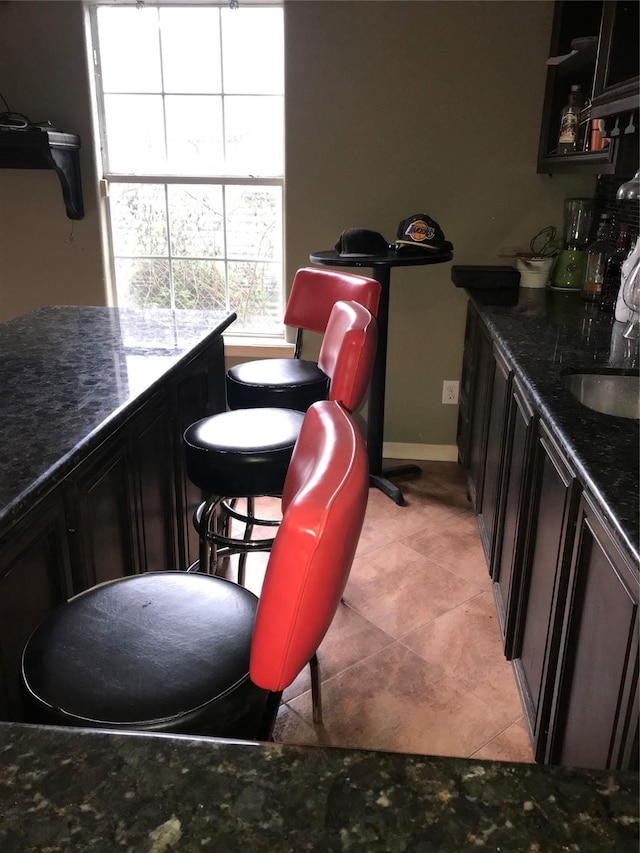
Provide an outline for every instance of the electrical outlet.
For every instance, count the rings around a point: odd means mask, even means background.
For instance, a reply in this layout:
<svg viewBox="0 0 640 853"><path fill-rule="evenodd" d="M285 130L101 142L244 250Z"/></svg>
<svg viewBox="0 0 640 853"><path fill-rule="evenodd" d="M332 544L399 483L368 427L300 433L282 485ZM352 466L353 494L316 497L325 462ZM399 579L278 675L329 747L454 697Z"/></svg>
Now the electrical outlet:
<svg viewBox="0 0 640 853"><path fill-rule="evenodd" d="M459 388L459 380L443 380L442 399L442 404L458 404Z"/></svg>

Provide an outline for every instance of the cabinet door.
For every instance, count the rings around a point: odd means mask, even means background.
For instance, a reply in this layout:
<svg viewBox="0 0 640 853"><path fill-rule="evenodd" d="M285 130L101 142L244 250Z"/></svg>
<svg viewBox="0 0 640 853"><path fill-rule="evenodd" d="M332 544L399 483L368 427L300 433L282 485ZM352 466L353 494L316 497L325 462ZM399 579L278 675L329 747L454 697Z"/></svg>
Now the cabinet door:
<svg viewBox="0 0 640 853"><path fill-rule="evenodd" d="M585 495L580 506L574 558L569 583L548 756L549 762L589 768L638 769L638 570L616 545L605 524Z"/></svg>
<svg viewBox="0 0 640 853"><path fill-rule="evenodd" d="M517 611L513 652L516 676L533 742L536 760L543 760L547 736L555 668L558 654L560 627L557 610L559 601L562 607L566 591L579 487L574 474L544 426L540 424L539 436L535 446L532 491L532 518L521 569L522 574Z"/></svg>
<svg viewBox="0 0 640 853"><path fill-rule="evenodd" d="M140 567L140 571L157 571L181 568L180 564L176 518L176 501L173 420L171 414L168 394L162 394L160 398L147 405L141 414L134 418L130 427L131 455L134 462Z"/></svg>
<svg viewBox="0 0 640 853"><path fill-rule="evenodd" d="M470 405L467 481L469 496L476 513L479 512L482 496L486 449L490 390L493 373L493 360L490 336L484 325L479 322L474 350L474 367Z"/></svg>
<svg viewBox="0 0 640 853"><path fill-rule="evenodd" d="M226 407L224 360L223 341L218 339L208 351L183 371L176 384L174 393L175 419L175 460L178 526L180 555L185 568L198 558L198 538L192 523L193 514L203 499L202 492L187 478L184 458L183 433L192 423L209 415L223 411Z"/></svg>
<svg viewBox="0 0 640 853"><path fill-rule="evenodd" d="M49 611L66 600L72 591L63 502L59 492L44 500L0 541L0 719L18 721L23 720L21 681L21 656L23 647L33 631Z"/></svg>
<svg viewBox="0 0 640 853"><path fill-rule="evenodd" d="M79 468L70 474L65 483L65 505L69 529L69 542L75 591L79 591L99 583L136 573L138 569L138 550L132 475L126 440L124 436L105 444L88 457Z"/></svg>
<svg viewBox="0 0 640 853"><path fill-rule="evenodd" d="M503 468L507 396L509 392L511 380L511 373L503 356L494 344L493 358L489 384L490 401L489 406L484 469L481 498L476 509L481 538L488 566L492 565L493 551L496 542L496 524L502 472Z"/></svg>
<svg viewBox="0 0 640 853"><path fill-rule="evenodd" d="M597 107L607 104L611 105L610 114L626 110L634 110L638 108L638 92L640 55L638 34L640 21L638 0L613 0L604 4L601 35L601 53L596 69L593 104Z"/></svg>
<svg viewBox="0 0 640 853"><path fill-rule="evenodd" d="M473 306L469 301L467 310L463 354L463 360L459 399L456 441L458 450L458 461L463 471L467 471L469 467L471 416L474 399L473 393L478 331L478 314Z"/></svg>
<svg viewBox="0 0 640 853"><path fill-rule="evenodd" d="M491 573L494 583L494 593L504 642L505 654L508 659L513 658L513 646L519 591L522 579L525 548L530 511L532 464L532 435L535 425L534 413L524 394L518 381L514 377L513 390L509 402L505 445L503 478L494 556Z"/></svg>

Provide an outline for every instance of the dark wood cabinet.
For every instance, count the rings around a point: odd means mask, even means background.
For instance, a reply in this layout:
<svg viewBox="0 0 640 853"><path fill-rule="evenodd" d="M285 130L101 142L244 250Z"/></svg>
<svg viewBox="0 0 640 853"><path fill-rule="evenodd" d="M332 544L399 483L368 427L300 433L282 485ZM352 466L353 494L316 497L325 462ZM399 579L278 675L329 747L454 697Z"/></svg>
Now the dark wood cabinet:
<svg viewBox="0 0 640 853"><path fill-rule="evenodd" d="M491 349L491 332L470 302L472 336L466 341L474 358L465 356L462 382L467 398L458 431L459 457L466 474L492 579L506 657L512 660L536 761L593 768L630 769L638 766L638 568L589 495L589 480L580 478L556 434L537 405L526 381L494 341Z"/></svg>
<svg viewBox="0 0 640 853"><path fill-rule="evenodd" d="M168 395L162 394L148 405L145 409L132 423L130 438L130 452L135 461L133 467L135 516L137 523L138 558L140 571L155 571L181 568L181 552L176 521L178 516L177 505L176 443L177 437L172 426L172 412Z"/></svg>
<svg viewBox="0 0 640 853"><path fill-rule="evenodd" d="M184 569L197 558L197 539L190 516L203 496L186 478L182 440L184 429L195 420L225 409L223 340L219 336L198 349L197 354L161 383L154 393L114 427L108 429L103 441L83 457L55 488L51 495L39 502L0 538L0 719L18 721L22 719L20 660L22 649L32 631L52 608L95 584L147 570Z"/></svg>
<svg viewBox="0 0 640 853"><path fill-rule="evenodd" d="M639 106L640 68L640 3L636 0L604 0L599 45L600 52L595 67L592 104L592 115L596 117L613 115L626 111L637 110Z"/></svg>
<svg viewBox="0 0 640 853"><path fill-rule="evenodd" d="M175 414L176 451L175 455L176 475L178 531L182 567L187 567L198 559L198 537L192 521L194 512L202 501L203 497L201 490L192 483L187 476L182 441L182 436L189 425L202 418L223 411L226 406L226 399L224 381L224 361L223 344L221 340L217 349L211 352L207 361L200 361L191 368L175 386L173 392L173 403ZM218 365L218 369L212 369L212 365Z"/></svg>
<svg viewBox="0 0 640 853"><path fill-rule="evenodd" d="M0 539L0 719L22 720L22 696L19 676L22 650L31 633L50 610L62 603L72 594L72 584L63 501L60 491L55 491Z"/></svg>
<svg viewBox="0 0 640 853"><path fill-rule="evenodd" d="M74 591L81 591L98 583L133 574L138 570L138 557L136 545L135 510L131 477L133 473L126 439L119 436L96 451L68 477L64 485L65 508L69 532L69 546L73 571Z"/></svg>
<svg viewBox="0 0 640 853"><path fill-rule="evenodd" d="M489 398L493 373L493 360L491 339L485 326L480 322L477 312L470 302L467 315L457 433L458 457L461 465L466 474L468 495L475 511L479 512L481 506L486 453L489 406Z"/></svg>
<svg viewBox="0 0 640 853"><path fill-rule="evenodd" d="M630 122L632 115L637 113L640 103L638 68L638 1L634 0L570 0L556 3L549 53L551 58L570 57L559 63L548 66L539 145L537 172L542 173L568 172L579 173L631 175L637 170L638 148L638 121ZM590 125L586 124L579 151L569 154L557 154L561 110L568 100L570 89L573 84L579 84L592 109L585 117L588 121L598 118L604 119L608 139L605 148L595 151L591 145ZM617 123L617 134L609 136Z"/></svg>
<svg viewBox="0 0 640 853"><path fill-rule="evenodd" d="M512 653L515 671L532 740L536 760L544 760L549 726L550 707L559 647L559 616L565 600L579 486L574 473L565 460L545 426L541 424L535 448L531 477L532 503L528 539L519 568L519 590Z"/></svg>
<svg viewBox="0 0 640 853"><path fill-rule="evenodd" d="M611 768L638 769L638 673L639 651L638 614L638 583L628 556L618 547L605 522L588 497L584 495L579 508L577 532L563 618L562 635L546 759L553 763L591 768Z"/></svg>
<svg viewBox="0 0 640 853"><path fill-rule="evenodd" d="M510 390L511 372L502 354L494 345L489 370L489 380L487 385L488 397L488 405L486 437L486 445L484 449L484 463L482 495L476 510L481 538L488 566L492 566L494 549L496 544L496 527L504 458L507 398Z"/></svg>
<svg viewBox="0 0 640 853"><path fill-rule="evenodd" d="M504 451L502 481L502 496L497 523L496 542L491 570L494 593L503 638L505 654L509 660L513 657L513 647L522 574L532 503L532 465L533 441L537 420L534 411L526 397L518 380L514 377L508 408Z"/></svg>

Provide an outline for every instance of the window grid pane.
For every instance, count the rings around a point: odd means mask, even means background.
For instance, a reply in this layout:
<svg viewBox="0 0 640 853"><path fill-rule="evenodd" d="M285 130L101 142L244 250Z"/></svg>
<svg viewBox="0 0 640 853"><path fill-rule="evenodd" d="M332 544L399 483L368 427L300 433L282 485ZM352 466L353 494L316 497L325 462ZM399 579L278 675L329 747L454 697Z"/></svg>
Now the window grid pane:
<svg viewBox="0 0 640 853"><path fill-rule="evenodd" d="M145 8L98 6L94 18L100 62L97 75L106 176L131 176L129 180L110 180L109 193L113 262L118 304L193 309L234 310L238 315L233 332L282 335L283 283L282 279L283 102L283 24L281 7L227 9L214 6ZM139 56L145 56L146 68L139 70ZM267 183L260 185L260 174L268 177ZM244 185L241 178L251 176L251 183Z"/></svg>

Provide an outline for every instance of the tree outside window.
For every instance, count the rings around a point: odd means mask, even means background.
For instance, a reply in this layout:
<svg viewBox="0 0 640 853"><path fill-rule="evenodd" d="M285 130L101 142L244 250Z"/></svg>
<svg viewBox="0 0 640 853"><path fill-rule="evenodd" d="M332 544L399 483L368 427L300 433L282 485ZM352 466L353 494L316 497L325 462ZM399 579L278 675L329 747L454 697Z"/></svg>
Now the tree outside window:
<svg viewBox="0 0 640 853"><path fill-rule="evenodd" d="M284 166L283 113L283 19L281 6L136 7L97 5L92 18L104 173L107 184L112 267L119 306L233 310L239 315L233 330L259 334L282 334L282 234Z"/></svg>

